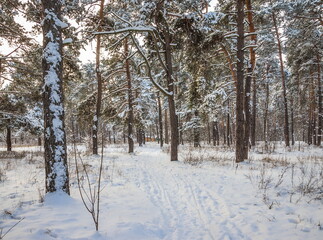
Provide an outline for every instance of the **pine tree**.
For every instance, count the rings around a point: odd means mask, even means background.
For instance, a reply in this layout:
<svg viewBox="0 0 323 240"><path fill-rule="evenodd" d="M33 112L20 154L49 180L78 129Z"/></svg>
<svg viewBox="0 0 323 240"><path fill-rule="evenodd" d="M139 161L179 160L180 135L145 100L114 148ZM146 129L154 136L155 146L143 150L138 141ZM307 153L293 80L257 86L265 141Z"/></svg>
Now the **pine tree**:
<svg viewBox="0 0 323 240"><path fill-rule="evenodd" d="M243 92L244 84L244 27L244 0L237 0L236 8L237 10L237 32L238 36L237 41L237 68L236 97L236 163L244 161L245 157L244 132L244 127L243 104L244 90Z"/></svg>
<svg viewBox="0 0 323 240"><path fill-rule="evenodd" d="M62 20L61 12L62 6L62 2L58 1L42 0L43 12L44 17L42 26L43 32L43 57L42 61L43 67L43 76L44 86L43 103L44 109L45 153L46 187L46 192L56 192L62 191L69 194L69 178L67 164L66 140L64 118L63 91L63 78L62 43L62 29L68 26Z"/></svg>

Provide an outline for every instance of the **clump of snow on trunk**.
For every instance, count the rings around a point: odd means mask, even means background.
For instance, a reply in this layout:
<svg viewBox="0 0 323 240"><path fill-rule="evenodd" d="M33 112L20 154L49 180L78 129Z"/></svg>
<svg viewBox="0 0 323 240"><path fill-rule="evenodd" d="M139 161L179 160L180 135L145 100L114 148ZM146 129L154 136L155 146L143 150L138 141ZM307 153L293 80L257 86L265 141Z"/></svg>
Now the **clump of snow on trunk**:
<svg viewBox="0 0 323 240"><path fill-rule="evenodd" d="M42 23L44 40L43 43L43 66L44 88L44 111L45 133L45 150L46 172L46 192L63 191L69 193L68 184L68 173L66 159L66 139L64 127L64 114L62 80L62 44L61 29L67 27L68 25L60 20L61 1L52 1L44 0L42 1L44 8L44 18Z"/></svg>

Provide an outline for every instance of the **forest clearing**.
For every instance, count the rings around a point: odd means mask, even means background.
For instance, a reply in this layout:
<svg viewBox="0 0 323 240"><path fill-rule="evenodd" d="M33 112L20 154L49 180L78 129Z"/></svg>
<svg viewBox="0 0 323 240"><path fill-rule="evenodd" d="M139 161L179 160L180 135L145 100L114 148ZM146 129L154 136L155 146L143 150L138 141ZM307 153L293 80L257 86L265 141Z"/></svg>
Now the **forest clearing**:
<svg viewBox="0 0 323 240"><path fill-rule="evenodd" d="M175 240L190 239L195 240L226 239L293 239L297 240L310 239L317 240L322 237L323 207L322 208L323 184L322 172L323 168L321 149L302 146L301 151L286 152L281 148L276 152L269 154L251 153L250 161L234 164L234 152L230 149L218 149L202 148L198 150L187 146L180 147L180 162L169 162L166 148L160 149L156 143L148 143L144 146L137 148L134 154L128 155L126 145L110 145L105 148L104 155L100 209L99 232L95 232L95 227L90 215L86 210L81 200L77 184L74 160L69 159L71 197L57 193L44 196L44 163L38 147L20 148L18 153L24 151L24 157L13 159L0 159L1 182L0 186L1 198L0 202L1 216L0 225L3 233L23 218L20 223L11 230L4 239L44 240L49 239L78 239L149 240L160 239ZM88 169L91 184L97 184L100 158L90 155L85 155L84 147L78 146L84 162ZM88 192L87 183L84 178L83 186Z"/></svg>

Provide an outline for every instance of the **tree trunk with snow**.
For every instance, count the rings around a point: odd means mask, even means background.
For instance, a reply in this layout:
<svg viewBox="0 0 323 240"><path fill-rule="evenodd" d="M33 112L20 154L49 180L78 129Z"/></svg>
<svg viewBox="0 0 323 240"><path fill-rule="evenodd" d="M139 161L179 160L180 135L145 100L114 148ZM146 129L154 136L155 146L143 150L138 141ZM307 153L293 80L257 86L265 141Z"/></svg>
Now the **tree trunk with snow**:
<svg viewBox="0 0 323 240"><path fill-rule="evenodd" d="M237 12L237 30L238 34L237 43L237 67L236 74L237 78L236 87L236 163L244 161L244 116L243 112L244 86L244 49L243 51L244 45L244 0L237 0L237 6L236 4Z"/></svg>
<svg viewBox="0 0 323 240"><path fill-rule="evenodd" d="M251 115L250 108L250 102L251 82L251 75L252 73L250 68L248 68L248 74L245 79L244 94L244 113L245 117L244 124L244 159L248 159L249 148L250 128Z"/></svg>
<svg viewBox="0 0 323 240"><path fill-rule="evenodd" d="M291 138L292 146L296 145L295 144L294 131L294 102L292 97L291 102Z"/></svg>
<svg viewBox="0 0 323 240"><path fill-rule="evenodd" d="M227 146L230 147L230 131L231 133L230 128L230 115L231 114L227 113L226 122L226 138Z"/></svg>
<svg viewBox="0 0 323 240"><path fill-rule="evenodd" d="M269 70L269 65L267 65L266 70L266 79L265 88L266 96L264 113L263 124L263 131L265 146L265 148L267 148L268 140L268 121L269 103L269 84L268 80Z"/></svg>
<svg viewBox="0 0 323 240"><path fill-rule="evenodd" d="M164 119L165 129L165 144L169 144L169 136L168 131L169 133L168 128L168 111L169 110L165 109Z"/></svg>
<svg viewBox="0 0 323 240"><path fill-rule="evenodd" d="M125 64L126 70L128 97L128 119L127 117L128 123L128 152L133 154L134 150L133 131L133 124L134 120L133 111L133 103L132 86L131 77L129 60L128 56L129 54L127 37L125 40L124 47L126 59Z"/></svg>
<svg viewBox="0 0 323 240"><path fill-rule="evenodd" d="M172 67L171 45L171 37L169 32L165 30L164 34L165 38L165 58L167 70L166 76L167 78L168 88L168 92L172 93L172 95L168 97L169 113L170 117L170 121L171 143L171 161L177 161L178 159L178 124L175 105L175 100L174 83Z"/></svg>
<svg viewBox="0 0 323 240"><path fill-rule="evenodd" d="M289 125L288 106L286 92L285 75L284 71L284 67L282 55L282 49L280 37L277 24L276 19L275 13L273 11L272 16L273 22L276 36L278 49L279 53L280 66L280 70L282 82L282 89L284 108L284 131L285 143L286 147L289 147L290 145L289 130Z"/></svg>
<svg viewBox="0 0 323 240"><path fill-rule="evenodd" d="M93 118L92 134L93 148L93 154L98 154L98 131L100 114L101 110L102 94L102 81L100 65L101 45L101 35L97 35L96 56L96 70L97 86L97 90L96 109L95 114ZM98 27L98 32L101 32L102 30L103 14L104 0L100 1L99 19L100 21Z"/></svg>
<svg viewBox="0 0 323 240"><path fill-rule="evenodd" d="M7 151L12 151L12 143L11 132L11 128L10 123L11 125L10 121L11 122L9 118L8 120L8 124L6 128L6 139Z"/></svg>
<svg viewBox="0 0 323 240"><path fill-rule="evenodd" d="M209 118L207 118L207 129L208 143L210 146L211 142L211 128Z"/></svg>
<svg viewBox="0 0 323 240"><path fill-rule="evenodd" d="M322 141L322 137L323 119L323 111L322 100L322 96L321 77L321 68L320 66L321 62L321 58L318 52L317 54L317 86L318 104L318 131L317 136L318 134L317 141L317 145L320 146Z"/></svg>
<svg viewBox="0 0 323 240"><path fill-rule="evenodd" d="M158 117L159 129L159 133L160 147L163 147L163 129L162 114L162 110L160 96L158 91L157 95L158 111Z"/></svg>
<svg viewBox="0 0 323 240"><path fill-rule="evenodd" d="M250 81L252 80L253 95L252 100L252 113L250 117L250 137L251 145L255 147L256 135L256 115L257 111L256 107L257 93L256 79L254 75L254 73L256 62L256 55L255 51L253 47L249 47L250 57L250 64L248 70L249 74L247 78L251 77ZM253 13L251 0L246 0L246 5L248 22L249 26L249 32L251 33L255 33L255 28L253 18ZM250 37L252 42L251 41L251 45L256 45L257 41L257 36L256 34L252 34Z"/></svg>
<svg viewBox="0 0 323 240"><path fill-rule="evenodd" d="M44 139L45 159L46 181L46 192L51 192L62 191L69 194L69 179L67 163L66 140L64 118L63 93L63 85L62 74L63 70L62 49L62 28L67 27L67 25L61 21L61 11L62 5L61 1L42 0L43 12L44 17L42 26L43 32L43 55L42 60L44 89L43 96L44 118Z"/></svg>

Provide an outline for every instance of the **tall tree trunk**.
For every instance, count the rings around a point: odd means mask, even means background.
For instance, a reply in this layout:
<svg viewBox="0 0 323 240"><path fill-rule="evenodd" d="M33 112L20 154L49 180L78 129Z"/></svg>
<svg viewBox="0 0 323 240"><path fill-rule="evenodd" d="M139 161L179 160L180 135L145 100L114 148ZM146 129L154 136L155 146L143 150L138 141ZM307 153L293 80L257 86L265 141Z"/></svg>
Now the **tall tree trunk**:
<svg viewBox="0 0 323 240"><path fill-rule="evenodd" d="M139 128L137 133L137 137L139 146L143 146L143 132L141 128Z"/></svg>
<svg viewBox="0 0 323 240"><path fill-rule="evenodd" d="M69 194L69 179L67 161L66 141L64 117L63 92L63 84L62 39L62 28L65 24L61 22L62 20L61 13L62 1L42 0L43 12L44 17L42 26L43 34L43 53L42 62L44 87L43 96L44 120L44 135L45 163L46 192L57 192L61 191Z"/></svg>
<svg viewBox="0 0 323 240"><path fill-rule="evenodd" d="M310 76L311 80L310 85L310 132L311 144L312 142L315 146L316 144L316 106L315 89L315 85L314 80L313 73L314 72L310 71Z"/></svg>
<svg viewBox="0 0 323 240"><path fill-rule="evenodd" d="M253 47L249 47L250 55L250 65L248 69L248 73L251 74L246 78L250 77L252 80L253 97L252 100L252 113L250 117L250 135L251 145L255 147L256 137L256 110L257 92L256 79L254 75L254 71L256 63L256 56L255 51ZM255 33L255 28L254 24L253 17L252 5L251 0L246 0L247 15L249 26L249 33ZM252 34L251 37L252 44L256 45L257 41L257 34ZM248 81L247 78L246 81Z"/></svg>
<svg viewBox="0 0 323 240"><path fill-rule="evenodd" d="M207 117L207 129L208 143L210 146L211 142L211 128L210 124L209 117Z"/></svg>
<svg viewBox="0 0 323 240"><path fill-rule="evenodd" d="M146 142L146 132L144 131L142 131L142 137L143 143L145 146Z"/></svg>
<svg viewBox="0 0 323 240"><path fill-rule="evenodd" d="M249 146L250 128L250 121L251 117L250 108L250 97L251 83L251 79L252 69L250 68L248 68L248 74L245 79L244 96L244 113L245 117L244 124L244 159L248 159Z"/></svg>
<svg viewBox="0 0 323 240"><path fill-rule="evenodd" d="M263 121L264 127L263 131L265 146L265 148L267 148L268 138L268 119L269 101L269 84L268 80L269 68L269 64L267 64L266 71L266 75L265 80L266 80L265 84L266 98L265 104L264 117Z"/></svg>
<svg viewBox="0 0 323 240"><path fill-rule="evenodd" d="M98 136L99 120L101 113L102 92L102 81L100 65L101 45L101 35L97 35L96 38L96 68L97 88L97 94L96 107L95 114L93 118L92 140L93 142L93 154L98 154ZM100 0L99 18L99 22L97 31L100 32L102 31L103 16L104 0Z"/></svg>
<svg viewBox="0 0 323 240"><path fill-rule="evenodd" d="M284 134L286 148L290 146L289 133L289 125L288 108L288 104L287 100L286 91L285 77L283 60L282 55L282 48L279 33L277 24L276 19L275 13L273 11L272 13L272 17L275 30L275 32L277 40L279 54L280 66L280 71L281 75L283 92L282 91L283 96L284 110Z"/></svg>
<svg viewBox="0 0 323 240"><path fill-rule="evenodd" d="M180 140L179 144L184 145L183 134L183 132L181 120L179 116L178 117L178 125L180 130L179 131L179 142Z"/></svg>
<svg viewBox="0 0 323 240"><path fill-rule="evenodd" d="M113 143L116 144L116 137L115 126L112 127L113 137ZM103 130L102 129L102 131L103 131Z"/></svg>
<svg viewBox="0 0 323 240"><path fill-rule="evenodd" d="M216 146L217 140L217 131L216 126L217 122L215 121L213 121L212 124L212 136L213 146Z"/></svg>
<svg viewBox="0 0 323 240"><path fill-rule="evenodd" d="M199 121L198 122L199 115L198 110L195 110L194 113L195 122L194 126L195 125L193 129L193 135L194 147L200 147L200 136Z"/></svg>
<svg viewBox="0 0 323 240"><path fill-rule="evenodd" d="M317 145L320 146L322 141L322 137L323 119L323 115L322 98L321 81L321 70L320 63L321 65L320 56L318 52L317 54L317 86L318 104L318 127L317 136L318 134L317 141Z"/></svg>
<svg viewBox="0 0 323 240"><path fill-rule="evenodd" d="M236 74L237 78L236 87L236 162L238 163L244 161L244 118L243 109L244 89L244 0L237 0L236 3L237 3L236 7L237 11L237 31L238 35L237 42L237 69Z"/></svg>
<svg viewBox="0 0 323 240"><path fill-rule="evenodd" d="M160 147L163 147L163 130L162 113L162 109L160 97L159 92L157 94L158 111L158 115L159 129L159 135L160 143Z"/></svg>
<svg viewBox="0 0 323 240"><path fill-rule="evenodd" d="M216 145L219 146L220 144L220 134L218 125L218 121L215 122L216 134Z"/></svg>
<svg viewBox="0 0 323 240"><path fill-rule="evenodd" d="M6 139L7 151L12 151L12 143L11 132L11 128L10 123L11 125L10 121L11 122L9 118L8 121L6 129Z"/></svg>
<svg viewBox="0 0 323 240"><path fill-rule="evenodd" d="M227 143L226 130L226 126L223 120L223 129L222 127L223 131L223 144L226 145Z"/></svg>
<svg viewBox="0 0 323 240"><path fill-rule="evenodd" d="M168 96L169 113L170 117L171 144L171 161L177 161L178 159L178 124L175 105L175 98L174 83L172 66L171 45L171 37L169 32L169 28L168 30L164 31L165 47L165 59L167 70L166 77L167 75L168 92L172 93L172 95Z"/></svg>
<svg viewBox="0 0 323 240"><path fill-rule="evenodd" d="M231 114L227 113L226 124L226 135L227 139L226 141L229 148L230 146L230 115Z"/></svg>
<svg viewBox="0 0 323 240"><path fill-rule="evenodd" d="M294 131L294 102L292 97L291 102L291 136L292 146L296 145L295 144Z"/></svg>
<svg viewBox="0 0 323 240"><path fill-rule="evenodd" d="M124 123L123 130L123 142L125 145L126 141L126 136L125 129L125 125Z"/></svg>
<svg viewBox="0 0 323 240"><path fill-rule="evenodd" d="M168 126L168 111L169 110L165 109L164 119L165 129L165 144L169 144L169 137L168 133L169 135Z"/></svg>
<svg viewBox="0 0 323 240"><path fill-rule="evenodd" d="M127 121L128 119L128 152L133 154L134 150L133 131L133 103L132 86L131 75L130 71L129 56L128 44L127 37L125 40L124 47L126 59L125 63L126 71L127 82L128 94L128 116Z"/></svg>
<svg viewBox="0 0 323 240"><path fill-rule="evenodd" d="M159 127L159 123L157 119L155 123L156 131L156 136L155 134L156 137L155 142L157 139L157 143L160 144L160 140Z"/></svg>

